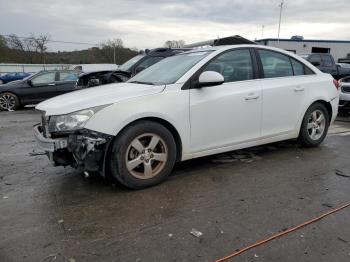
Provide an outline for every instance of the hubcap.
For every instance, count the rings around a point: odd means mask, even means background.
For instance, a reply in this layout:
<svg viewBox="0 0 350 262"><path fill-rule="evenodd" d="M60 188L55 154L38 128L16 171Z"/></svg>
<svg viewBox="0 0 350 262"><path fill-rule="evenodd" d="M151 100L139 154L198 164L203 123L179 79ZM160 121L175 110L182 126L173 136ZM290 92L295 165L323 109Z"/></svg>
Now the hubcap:
<svg viewBox="0 0 350 262"><path fill-rule="evenodd" d="M132 141L128 148L126 152L126 166L129 172L135 177L141 179L149 179L155 176L160 173L163 169L166 163L168 155L168 150L166 145L163 139L157 135L152 133L148 133L139 136Z"/></svg>
<svg viewBox="0 0 350 262"><path fill-rule="evenodd" d="M11 110L15 107L15 103L16 103L15 99L12 95L6 94L0 96L0 107L4 110Z"/></svg>
<svg viewBox="0 0 350 262"><path fill-rule="evenodd" d="M325 130L326 122L326 120L324 114L321 110L317 110L313 111L309 118L308 122L307 129L309 136L312 140L317 140L321 138Z"/></svg>

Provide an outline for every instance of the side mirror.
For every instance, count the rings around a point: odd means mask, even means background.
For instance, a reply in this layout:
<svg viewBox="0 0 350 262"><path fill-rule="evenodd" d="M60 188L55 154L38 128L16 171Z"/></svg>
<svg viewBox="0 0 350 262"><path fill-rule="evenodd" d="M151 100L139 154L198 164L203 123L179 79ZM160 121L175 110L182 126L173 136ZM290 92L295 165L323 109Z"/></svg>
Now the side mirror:
<svg viewBox="0 0 350 262"><path fill-rule="evenodd" d="M27 82L29 86L33 86L33 84L31 80L27 80Z"/></svg>
<svg viewBox="0 0 350 262"><path fill-rule="evenodd" d="M321 63L317 61L313 62L310 63L315 66L316 66L316 67L321 65Z"/></svg>
<svg viewBox="0 0 350 262"><path fill-rule="evenodd" d="M205 71L200 74L198 83L199 85L199 87L203 87L210 86L220 85L224 83L224 78L220 73L213 71Z"/></svg>

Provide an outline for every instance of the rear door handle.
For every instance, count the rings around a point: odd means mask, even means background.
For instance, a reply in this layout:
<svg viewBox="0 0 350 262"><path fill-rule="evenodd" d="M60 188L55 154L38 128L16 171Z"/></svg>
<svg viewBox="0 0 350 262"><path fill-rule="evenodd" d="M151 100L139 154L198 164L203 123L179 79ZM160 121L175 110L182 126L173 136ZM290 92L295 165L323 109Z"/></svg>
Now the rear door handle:
<svg viewBox="0 0 350 262"><path fill-rule="evenodd" d="M255 100L259 98L259 95L258 95L254 93L252 93L248 94L245 98L245 100Z"/></svg>
<svg viewBox="0 0 350 262"><path fill-rule="evenodd" d="M304 91L304 87L298 86L294 88L295 93L296 92L300 92Z"/></svg>
<svg viewBox="0 0 350 262"><path fill-rule="evenodd" d="M55 83L49 83L48 86L55 86Z"/></svg>

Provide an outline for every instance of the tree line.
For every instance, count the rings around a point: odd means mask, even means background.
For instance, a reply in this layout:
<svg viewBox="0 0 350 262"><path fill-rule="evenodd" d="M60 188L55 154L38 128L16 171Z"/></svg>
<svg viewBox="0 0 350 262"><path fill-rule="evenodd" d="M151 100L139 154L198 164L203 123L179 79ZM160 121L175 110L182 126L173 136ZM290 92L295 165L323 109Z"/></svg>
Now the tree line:
<svg viewBox="0 0 350 262"><path fill-rule="evenodd" d="M42 34L37 36L31 33L29 37L22 38L15 35L3 36L0 35L0 63L14 63L37 64L75 64L112 63L121 64L138 54L138 50L128 48L124 47L122 39L117 38L105 41L94 47L82 50L70 51L58 51L56 52L48 51L48 45L52 38L47 34ZM173 48L182 48L186 43L182 40L169 40L164 43L164 47Z"/></svg>
<svg viewBox="0 0 350 262"><path fill-rule="evenodd" d="M48 45L51 39L49 35L45 34L36 36L32 33L29 37L21 38L15 35L5 36L0 36L0 63L16 63L39 64L76 64L87 63L85 64L94 63L112 63L121 64L138 54L139 51L128 48L124 48L122 39L114 39L103 42L96 46L87 49L74 51L58 51L56 52L48 51Z"/></svg>

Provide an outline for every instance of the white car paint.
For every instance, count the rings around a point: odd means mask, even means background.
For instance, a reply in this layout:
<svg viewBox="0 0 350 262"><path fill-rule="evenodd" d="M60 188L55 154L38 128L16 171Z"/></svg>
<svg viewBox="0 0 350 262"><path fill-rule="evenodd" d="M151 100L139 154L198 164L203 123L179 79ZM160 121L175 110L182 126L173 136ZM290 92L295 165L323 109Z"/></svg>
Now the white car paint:
<svg viewBox="0 0 350 262"><path fill-rule="evenodd" d="M323 73L300 57L276 48L252 45L240 45L238 46L223 46L200 50L213 50L210 54L185 73L176 83L163 86L156 86L122 83L88 89L71 93L48 100L38 105L37 109L45 111L46 116L65 114L88 108L103 105L112 104L97 112L86 124L84 128L116 136L125 127L133 121L144 118L157 118L167 121L177 130L182 142L182 160L283 140L297 138L303 117L310 104L318 100L329 102L332 107L332 122L337 115L338 101L338 92L332 82L333 78L329 75ZM243 47L259 48L277 51L290 56L311 68L316 73L312 75L249 80L226 83L219 86L204 87L197 89L182 89L183 85L194 73L215 56L227 50Z"/></svg>

